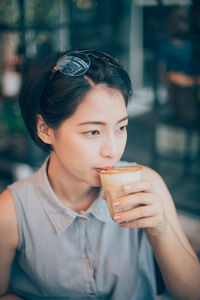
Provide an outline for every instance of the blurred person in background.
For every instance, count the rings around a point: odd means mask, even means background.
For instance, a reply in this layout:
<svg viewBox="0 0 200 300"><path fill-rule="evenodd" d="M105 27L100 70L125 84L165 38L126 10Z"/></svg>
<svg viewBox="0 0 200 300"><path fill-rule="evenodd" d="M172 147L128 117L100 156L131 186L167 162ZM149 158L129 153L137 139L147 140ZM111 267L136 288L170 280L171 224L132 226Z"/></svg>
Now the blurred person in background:
<svg viewBox="0 0 200 300"><path fill-rule="evenodd" d="M159 70L159 75L161 80L167 88L169 99L169 101L174 109L177 118L189 124L195 123L200 120L200 96L199 92L200 82L200 56L199 58L200 48L199 41L192 38L189 14L185 7L176 6L171 9L167 18L166 29L167 33L166 37L161 40L159 44L159 53L160 57Z"/></svg>
<svg viewBox="0 0 200 300"><path fill-rule="evenodd" d="M180 225L173 200L162 178L154 171L148 167L142 166L142 180L123 186L125 195L114 202L113 207L115 214L112 220L105 200L101 198L102 192L99 172L103 170L128 163L120 161L125 148L127 137L126 127L128 123L127 104L132 92L131 84L129 76L117 60L102 52L83 50L57 54L41 59L31 67L22 88L20 99L21 112L28 130L34 142L49 154L41 168L29 177L12 184L0 195L0 299L29 299L33 300L52 299L83 299L143 300L156 298L156 282L153 257L155 256L168 290L175 299L199 299L200 291L200 267L198 259Z"/></svg>

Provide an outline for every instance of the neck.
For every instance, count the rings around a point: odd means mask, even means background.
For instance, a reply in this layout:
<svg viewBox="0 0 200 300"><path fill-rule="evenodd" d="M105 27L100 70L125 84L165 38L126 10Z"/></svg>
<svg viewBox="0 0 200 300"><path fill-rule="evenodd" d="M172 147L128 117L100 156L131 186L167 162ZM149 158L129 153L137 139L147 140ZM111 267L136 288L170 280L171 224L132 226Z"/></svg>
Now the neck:
<svg viewBox="0 0 200 300"><path fill-rule="evenodd" d="M53 163L50 158L47 174L49 181L55 193L60 200L62 202L68 207L76 212L85 211L87 210L97 197L99 192L99 188L97 187L93 187L83 182L78 182L71 178L72 177L68 174L63 173L65 172L60 172L58 171L58 167L55 168Z"/></svg>

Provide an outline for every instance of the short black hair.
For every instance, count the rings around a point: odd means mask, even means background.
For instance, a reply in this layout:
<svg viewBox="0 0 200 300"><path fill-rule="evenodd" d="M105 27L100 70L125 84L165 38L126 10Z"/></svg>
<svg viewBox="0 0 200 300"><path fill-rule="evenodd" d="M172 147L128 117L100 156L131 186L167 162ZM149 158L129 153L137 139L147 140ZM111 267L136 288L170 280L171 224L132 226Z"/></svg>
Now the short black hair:
<svg viewBox="0 0 200 300"><path fill-rule="evenodd" d="M72 50L61 53L55 53L48 57L36 60L30 65L29 70L22 85L21 91L19 99L21 112L26 126L31 137L36 144L45 151L51 150L51 146L43 142L37 135L37 115L40 114L48 126L54 129L58 128L64 120L73 115L74 112L85 96L94 85L103 84L111 88L119 90L122 94L127 105L132 92L131 82L129 76L120 63L111 57L110 58L111 62L107 58L107 54L94 50L79 50L90 58L90 67L85 74L78 76L68 76L59 71L58 71L52 76L53 70L58 59L65 54L76 52L77 50Z"/></svg>

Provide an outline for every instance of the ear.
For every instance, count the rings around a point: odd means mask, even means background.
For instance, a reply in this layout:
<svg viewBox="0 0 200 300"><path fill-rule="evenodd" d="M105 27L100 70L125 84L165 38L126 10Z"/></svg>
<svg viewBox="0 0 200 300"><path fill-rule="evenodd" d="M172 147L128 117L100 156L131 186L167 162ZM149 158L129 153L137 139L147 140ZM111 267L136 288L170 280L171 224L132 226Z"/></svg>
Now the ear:
<svg viewBox="0 0 200 300"><path fill-rule="evenodd" d="M52 130L45 122L43 118L39 113L37 116L37 134L40 139L45 143L47 144L51 144L52 143L51 134Z"/></svg>

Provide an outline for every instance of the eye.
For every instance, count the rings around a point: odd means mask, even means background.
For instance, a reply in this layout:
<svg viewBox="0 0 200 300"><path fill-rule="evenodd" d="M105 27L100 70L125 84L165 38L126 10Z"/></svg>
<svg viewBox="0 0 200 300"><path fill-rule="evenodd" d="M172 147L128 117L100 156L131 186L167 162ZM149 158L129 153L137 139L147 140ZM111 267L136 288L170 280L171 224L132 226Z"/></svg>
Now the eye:
<svg viewBox="0 0 200 300"><path fill-rule="evenodd" d="M94 135L98 135L99 133L99 131L97 130L91 130L93 131L89 131L88 134L94 136Z"/></svg>
<svg viewBox="0 0 200 300"><path fill-rule="evenodd" d="M89 137L92 137L97 136L101 133L97 130L93 130L85 132L83 134Z"/></svg>
<svg viewBox="0 0 200 300"><path fill-rule="evenodd" d="M124 126L120 126L117 130L118 133L120 134L126 131L126 129L127 125L122 125Z"/></svg>

